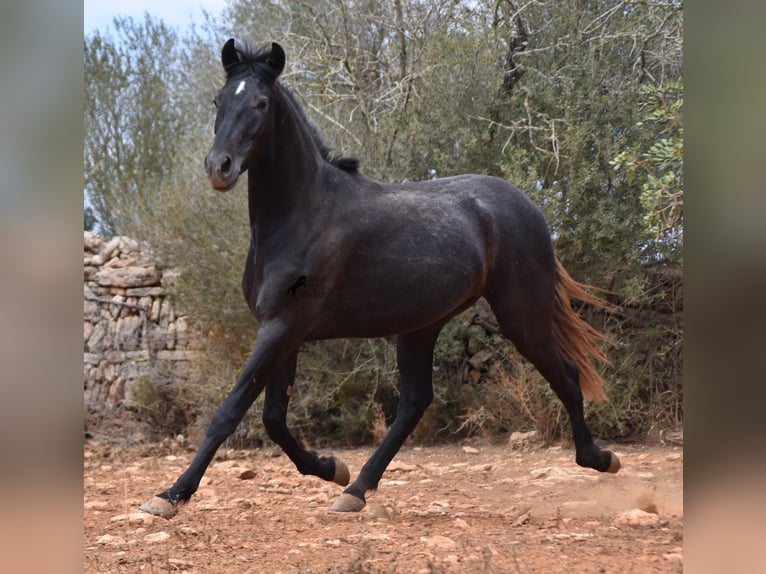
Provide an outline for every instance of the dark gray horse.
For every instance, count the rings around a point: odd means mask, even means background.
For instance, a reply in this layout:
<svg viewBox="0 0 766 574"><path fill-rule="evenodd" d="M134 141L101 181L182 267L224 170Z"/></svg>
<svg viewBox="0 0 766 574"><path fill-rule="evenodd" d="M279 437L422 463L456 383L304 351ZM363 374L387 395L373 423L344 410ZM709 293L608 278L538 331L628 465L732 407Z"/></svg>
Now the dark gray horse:
<svg viewBox="0 0 766 574"><path fill-rule="evenodd" d="M299 471L347 486L351 478L347 465L332 457L322 457L303 448L291 435L285 423L300 345L307 340L396 336L401 388L397 417L384 440L331 508L338 511L359 511L365 504L365 493L376 488L383 473L432 400L432 356L437 337L444 324L483 296L489 303L504 335L535 365L564 404L571 421L578 465L615 473L621 467L617 456L596 446L583 418L583 394L604 399L603 384L590 359L605 360L598 348L605 338L572 311L570 296L595 304L601 303L570 278L553 253L549 230L540 211L523 193L500 179L476 174L413 183L381 184L360 175L355 158L334 158L292 94L277 81L285 63L285 53L277 43L257 49L237 47L233 39L224 44L221 57L227 80L216 98L215 139L204 166L214 189L228 192L247 169L251 241L243 278L244 296L259 325L256 344L229 396L215 413L195 459L174 485L141 507L148 512L169 518L192 496L219 446L234 430L261 391L266 390L263 421L269 436L286 452Z"/></svg>

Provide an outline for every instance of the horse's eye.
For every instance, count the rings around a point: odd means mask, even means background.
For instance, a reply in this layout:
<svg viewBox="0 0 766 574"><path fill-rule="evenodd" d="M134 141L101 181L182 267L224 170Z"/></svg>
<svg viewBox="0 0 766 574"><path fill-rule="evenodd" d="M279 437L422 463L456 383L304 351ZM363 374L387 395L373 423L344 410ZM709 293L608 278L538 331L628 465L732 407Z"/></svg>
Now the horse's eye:
<svg viewBox="0 0 766 574"><path fill-rule="evenodd" d="M268 100L267 98L264 98L260 99L256 102L255 107L256 109L262 111L266 109L268 105Z"/></svg>

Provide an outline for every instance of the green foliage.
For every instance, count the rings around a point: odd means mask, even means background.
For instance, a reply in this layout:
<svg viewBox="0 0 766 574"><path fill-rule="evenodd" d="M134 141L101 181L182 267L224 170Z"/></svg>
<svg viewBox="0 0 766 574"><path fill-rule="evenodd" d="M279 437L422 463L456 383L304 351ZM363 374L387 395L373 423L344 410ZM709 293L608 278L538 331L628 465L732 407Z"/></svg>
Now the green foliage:
<svg viewBox="0 0 766 574"><path fill-rule="evenodd" d="M183 92L178 90L179 84L177 65L179 54L176 34L160 21L153 20L147 15L142 23L129 19L115 19L116 39L97 32L85 40L85 155L84 159L85 191L98 216L101 232L110 236L123 229L130 217L133 204L138 199L149 201L154 197L156 188L172 167L179 133L183 128L181 100Z"/></svg>
<svg viewBox="0 0 766 574"><path fill-rule="evenodd" d="M641 86L639 108L643 118L636 126L651 131L656 139L633 146L617 155L611 163L616 170L624 172L627 181L642 180L640 199L644 212L643 223L656 239L664 238L679 248L683 230L683 126L681 113L683 104L683 83L679 79L658 86L648 85Z"/></svg>
<svg viewBox="0 0 766 574"><path fill-rule="evenodd" d="M681 305L673 303L683 279L668 281L655 269L659 261L679 270L683 227L682 4L677 0L655 3L593 2L437 1L352 2L348 0L232 1L223 16L180 38L158 21L118 20L115 38L95 34L85 39L85 179L87 195L104 233L126 233L149 243L164 266L179 269L175 298L209 342L209 352L196 368L198 379L183 392L200 431L229 390L255 339L256 327L241 296L240 281L249 239L246 198L242 186L227 195L211 192L200 165L212 139L213 97L223 81L218 52L226 37L282 43L289 61L284 77L337 152L361 157L363 173L386 182L476 171L504 177L531 195L548 218L558 254L574 278L611 289L619 313L589 318L620 342L610 353L615 365L605 370L611 403L588 407L589 422L600 437L620 437L678 423L681 417L680 352L682 344ZM569 433L568 422L548 386L491 326L481 305L449 322L438 341L434 366L435 400L415 433L415 440L434 440L473 433L502 433L534 427L550 438ZM302 351L288 423L305 442L353 445L374 440L379 425L393 421L398 396L394 344L388 340L313 342ZM257 405L231 440L241 445L265 440Z"/></svg>

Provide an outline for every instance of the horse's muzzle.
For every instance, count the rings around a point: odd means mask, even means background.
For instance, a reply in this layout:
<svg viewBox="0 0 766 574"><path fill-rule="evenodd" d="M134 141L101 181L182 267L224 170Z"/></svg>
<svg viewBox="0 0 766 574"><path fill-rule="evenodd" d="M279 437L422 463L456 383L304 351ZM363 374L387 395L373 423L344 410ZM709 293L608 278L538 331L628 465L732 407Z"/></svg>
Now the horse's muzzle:
<svg viewBox="0 0 766 574"><path fill-rule="evenodd" d="M212 151L205 157L204 163L206 175L210 181L213 188L223 192L231 190L235 185L241 172L240 168L228 154L216 153Z"/></svg>

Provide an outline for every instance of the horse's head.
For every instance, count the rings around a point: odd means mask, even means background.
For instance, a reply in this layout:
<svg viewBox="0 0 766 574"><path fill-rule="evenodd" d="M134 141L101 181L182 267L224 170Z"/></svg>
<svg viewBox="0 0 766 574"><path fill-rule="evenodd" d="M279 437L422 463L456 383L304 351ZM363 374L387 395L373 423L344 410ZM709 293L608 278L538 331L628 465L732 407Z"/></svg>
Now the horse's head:
<svg viewBox="0 0 766 574"><path fill-rule="evenodd" d="M248 164L262 147L263 140L267 139L272 117L272 104L275 83L285 64L285 51L276 43L259 51L241 50L235 46L235 39L229 39L222 48L221 60L226 74L226 82L214 100L217 110L214 142L205 159L205 169L212 186L219 191L227 191L233 188L242 172L248 168Z"/></svg>

